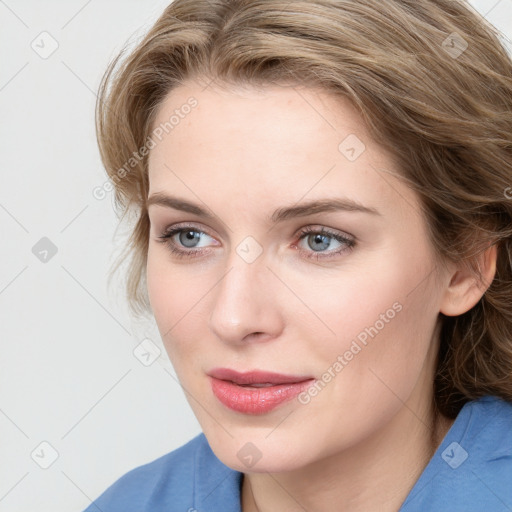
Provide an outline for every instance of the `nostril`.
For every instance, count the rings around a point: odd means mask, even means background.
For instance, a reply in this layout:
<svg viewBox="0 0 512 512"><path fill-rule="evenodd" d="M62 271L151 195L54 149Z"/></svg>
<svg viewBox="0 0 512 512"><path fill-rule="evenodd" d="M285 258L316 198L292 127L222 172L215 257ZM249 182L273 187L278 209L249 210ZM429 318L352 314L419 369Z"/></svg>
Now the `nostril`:
<svg viewBox="0 0 512 512"><path fill-rule="evenodd" d="M261 338L266 336L267 335L263 332L254 332L245 336L244 341L247 341L258 340Z"/></svg>

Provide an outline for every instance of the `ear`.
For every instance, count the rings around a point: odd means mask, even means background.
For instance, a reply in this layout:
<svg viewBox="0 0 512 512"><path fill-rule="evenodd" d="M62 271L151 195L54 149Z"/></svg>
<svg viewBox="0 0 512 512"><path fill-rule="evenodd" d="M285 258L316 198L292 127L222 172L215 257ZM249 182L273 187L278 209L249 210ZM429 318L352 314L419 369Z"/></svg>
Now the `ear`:
<svg viewBox="0 0 512 512"><path fill-rule="evenodd" d="M495 243L478 255L476 263L481 272L483 282L481 282L471 273L470 269L459 265L449 276L450 280L441 302L440 312L448 316L458 316L468 311L477 304L480 299L491 284L496 272L497 248Z"/></svg>

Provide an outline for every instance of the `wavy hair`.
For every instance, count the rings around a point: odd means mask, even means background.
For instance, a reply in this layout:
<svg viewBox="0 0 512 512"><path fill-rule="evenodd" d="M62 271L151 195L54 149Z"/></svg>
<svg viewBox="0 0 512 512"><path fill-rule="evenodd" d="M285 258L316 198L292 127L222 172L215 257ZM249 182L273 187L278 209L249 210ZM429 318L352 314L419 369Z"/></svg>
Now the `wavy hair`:
<svg viewBox="0 0 512 512"><path fill-rule="evenodd" d="M145 204L148 192L147 144L159 106L171 90L190 80L212 80L235 85L296 84L313 86L348 99L359 110L373 138L391 151L399 165L400 176L419 195L431 242L440 261L463 263L481 280L476 256L490 244L497 244L497 267L495 277L478 303L463 315L452 317L441 315L440 345L434 384L435 406L445 415L453 419L465 402L490 393L512 402L512 61L498 31L462 0L176 0L169 5L134 49L127 54L126 47L111 61L101 81L96 110L96 129L102 162L114 186L115 208L122 218L130 211L136 218L123 253L112 270L111 277L122 261L129 260L125 285L131 311L138 316L150 311L145 276L149 230L149 221Z"/></svg>

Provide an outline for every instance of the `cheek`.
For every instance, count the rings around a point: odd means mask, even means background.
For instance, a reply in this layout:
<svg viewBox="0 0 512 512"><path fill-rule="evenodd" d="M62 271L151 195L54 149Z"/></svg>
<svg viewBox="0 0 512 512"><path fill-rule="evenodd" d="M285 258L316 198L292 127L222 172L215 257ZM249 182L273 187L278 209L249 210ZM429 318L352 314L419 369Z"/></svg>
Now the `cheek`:
<svg viewBox="0 0 512 512"><path fill-rule="evenodd" d="M147 273L147 280L148 294L152 310L163 341L167 345L167 341L173 334L181 322L186 322L186 316L197 289L193 282L193 278L189 276L185 278L184 274L177 265L172 265L163 255L163 251L157 247L154 251L150 248L148 252Z"/></svg>
<svg viewBox="0 0 512 512"><path fill-rule="evenodd" d="M399 260L389 255L374 261L367 257L361 264L348 265L340 269L333 269L326 273L319 272L289 274L284 277L307 308L296 303L309 318L309 329L317 333L313 338L322 338L323 342L318 348L325 347L326 354L348 349L352 339L359 338L363 342L374 325L380 333L389 330L389 325L399 323L404 315L400 311L408 300L407 294L412 287L414 269L412 265L406 266ZM288 322L292 325L297 323L293 319L297 311L291 311ZM382 265L381 260L387 261Z"/></svg>
<svg viewBox="0 0 512 512"><path fill-rule="evenodd" d="M326 431L341 443L350 438L349 434L340 435L340 431L356 436L363 436L385 424L411 396L425 365L437 314L435 309L436 297L431 280L427 279L418 285L430 269L427 261L404 262L387 258L386 268L376 266L380 272L351 273L333 285L319 286L323 290L310 296L311 306L336 334L315 339L313 325L306 336L310 341L308 359L322 364L315 364L320 381L318 394L303 397L309 417L317 429Z"/></svg>
<svg viewBox="0 0 512 512"><path fill-rule="evenodd" d="M417 257L413 260L398 252L379 255L374 261L365 260L365 269L351 268L341 275L318 277L313 281L295 278L295 289L321 321L312 318L306 338L314 342L311 349L323 363L326 371L338 360L338 356L344 356L343 369L337 368L345 377L335 380L343 382L342 386L352 383L359 386L363 380L369 387L380 384L370 368L400 387L400 383L414 381L420 371L430 344L433 329L438 315L436 294L432 278L426 278L431 270L430 260L421 256L422 252L418 246Z"/></svg>
<svg viewBox="0 0 512 512"><path fill-rule="evenodd" d="M160 248L150 248L148 252L147 273L147 280L148 294L152 310L164 345L172 363L178 372L184 361L194 361L197 366L199 356L202 352L199 340L205 339L204 325L208 313L205 309L208 302L207 292L215 285L215 279L210 283L207 272L201 269L196 272L191 271L187 263L181 266L171 262Z"/></svg>

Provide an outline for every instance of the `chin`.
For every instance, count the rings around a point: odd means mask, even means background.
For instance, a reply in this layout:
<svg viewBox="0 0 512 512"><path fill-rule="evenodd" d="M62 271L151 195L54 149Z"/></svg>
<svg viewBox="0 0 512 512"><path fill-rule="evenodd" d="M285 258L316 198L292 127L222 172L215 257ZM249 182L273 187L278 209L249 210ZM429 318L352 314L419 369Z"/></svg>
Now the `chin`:
<svg viewBox="0 0 512 512"><path fill-rule="evenodd" d="M314 458L314 454L306 452L303 439L309 436L294 436L284 429L280 432L272 432L269 437L269 429L248 428L236 431L227 428L233 437L228 436L225 431L204 431L206 437L213 452L225 465L237 471L248 473L274 473L294 471L312 462ZM314 448L309 441L308 448Z"/></svg>

